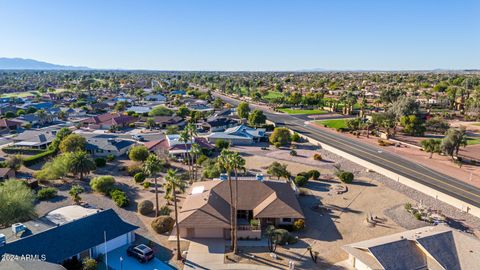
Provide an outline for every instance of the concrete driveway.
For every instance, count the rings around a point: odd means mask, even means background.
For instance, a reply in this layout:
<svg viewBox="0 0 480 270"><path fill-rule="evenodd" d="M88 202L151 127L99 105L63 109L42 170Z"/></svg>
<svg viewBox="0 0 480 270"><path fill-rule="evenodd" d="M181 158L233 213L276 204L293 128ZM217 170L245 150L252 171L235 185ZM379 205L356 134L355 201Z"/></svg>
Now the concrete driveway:
<svg viewBox="0 0 480 270"><path fill-rule="evenodd" d="M170 270L174 268L172 268L158 259L156 258L152 259L151 261L146 263L142 263L138 262L135 258L127 256L126 252L128 245L116 249L108 253L108 264L110 269L119 270ZM121 263L120 258L124 259Z"/></svg>

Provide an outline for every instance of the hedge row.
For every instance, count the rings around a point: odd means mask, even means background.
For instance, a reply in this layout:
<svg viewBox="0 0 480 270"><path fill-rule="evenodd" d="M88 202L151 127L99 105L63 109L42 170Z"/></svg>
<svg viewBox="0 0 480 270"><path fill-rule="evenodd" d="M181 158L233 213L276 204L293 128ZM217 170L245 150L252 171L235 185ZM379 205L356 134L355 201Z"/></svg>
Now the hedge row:
<svg viewBox="0 0 480 270"><path fill-rule="evenodd" d="M46 151L45 149L34 149L28 148L10 147L6 147L2 148L2 150L4 153L11 154L21 154L30 155L34 155L42 153Z"/></svg>
<svg viewBox="0 0 480 270"><path fill-rule="evenodd" d="M26 166L32 165L36 163L40 162L51 156L55 154L57 152L54 150L49 150L45 151L36 155L28 157L23 159L23 164Z"/></svg>

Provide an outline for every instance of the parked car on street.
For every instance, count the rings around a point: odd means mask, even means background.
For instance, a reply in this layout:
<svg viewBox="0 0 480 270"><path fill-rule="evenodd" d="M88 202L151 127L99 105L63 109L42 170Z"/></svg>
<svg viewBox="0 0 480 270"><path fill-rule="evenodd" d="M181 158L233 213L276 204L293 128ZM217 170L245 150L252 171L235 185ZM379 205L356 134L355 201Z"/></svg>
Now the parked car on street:
<svg viewBox="0 0 480 270"><path fill-rule="evenodd" d="M154 258L154 254L152 249L144 244L139 244L141 245L134 245L130 246L127 250L127 255L133 257L134 257L141 263L147 262L153 259Z"/></svg>
<svg viewBox="0 0 480 270"><path fill-rule="evenodd" d="M139 135L132 135L132 138L139 141L144 141L145 140L143 136Z"/></svg>

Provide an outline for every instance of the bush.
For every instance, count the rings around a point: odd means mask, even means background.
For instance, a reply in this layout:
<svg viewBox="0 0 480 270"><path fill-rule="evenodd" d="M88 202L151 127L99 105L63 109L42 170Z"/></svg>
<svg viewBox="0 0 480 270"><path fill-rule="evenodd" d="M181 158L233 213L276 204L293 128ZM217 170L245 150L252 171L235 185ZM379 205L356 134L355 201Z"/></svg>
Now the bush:
<svg viewBox="0 0 480 270"><path fill-rule="evenodd" d="M94 178L90 181L90 185L94 191L104 194L104 195L109 193L113 189L115 182L115 180L113 176L100 176Z"/></svg>
<svg viewBox="0 0 480 270"><path fill-rule="evenodd" d="M412 206L411 203L407 202L408 203L405 203L404 207L406 208L404 209L410 212L412 210Z"/></svg>
<svg viewBox="0 0 480 270"><path fill-rule="evenodd" d="M198 165L202 165L204 161L205 162L208 158L209 160L208 156L201 154L203 155L201 155L197 158L196 163Z"/></svg>
<svg viewBox="0 0 480 270"><path fill-rule="evenodd" d="M54 198L57 195L58 191L56 188L52 187L41 188L37 193L37 199L42 200L46 200Z"/></svg>
<svg viewBox="0 0 480 270"><path fill-rule="evenodd" d="M295 243L297 240L285 229L275 229L274 232L278 237L278 244L282 245L287 244L285 243L291 244Z"/></svg>
<svg viewBox="0 0 480 270"><path fill-rule="evenodd" d="M134 175L134 181L137 183L142 183L146 178L145 174L142 172L140 172Z"/></svg>
<svg viewBox="0 0 480 270"><path fill-rule="evenodd" d="M323 160L321 154L317 153L315 155L314 153L313 159L317 161L322 161Z"/></svg>
<svg viewBox="0 0 480 270"><path fill-rule="evenodd" d="M127 171L128 175L133 177L135 175L138 173L143 172L142 168L138 165L134 164L132 165L131 165L127 167Z"/></svg>
<svg viewBox="0 0 480 270"><path fill-rule="evenodd" d="M159 217L152 221L151 226L157 233L162 234L168 232L172 230L174 225L174 219L169 216L159 216Z"/></svg>
<svg viewBox="0 0 480 270"><path fill-rule="evenodd" d="M151 184L151 182L144 182L143 185L145 189L150 188Z"/></svg>
<svg viewBox="0 0 480 270"><path fill-rule="evenodd" d="M50 157L50 156L54 155L56 151L54 150L48 150L33 156L27 157L23 159L23 163L25 166L29 166L43 161Z"/></svg>
<svg viewBox="0 0 480 270"><path fill-rule="evenodd" d="M215 143L216 149L217 147L218 151L221 151L223 149L228 149L230 146L230 142L226 141L227 140L219 139L221 140L217 140Z"/></svg>
<svg viewBox="0 0 480 270"><path fill-rule="evenodd" d="M414 215L414 217L418 220L422 220L422 214L419 212L415 212Z"/></svg>
<svg viewBox="0 0 480 270"><path fill-rule="evenodd" d="M125 192L119 189L115 189L110 192L110 196L117 206L122 207L124 207L128 206L129 202L128 197L127 197Z"/></svg>
<svg viewBox="0 0 480 270"><path fill-rule="evenodd" d="M89 258L85 258L82 263L83 267L82 269L85 270L96 270L97 268L97 261L95 259Z"/></svg>
<svg viewBox="0 0 480 270"><path fill-rule="evenodd" d="M171 211L172 211L169 207L165 205L166 206L162 206L159 210L159 215L163 216L167 216L170 215Z"/></svg>
<svg viewBox="0 0 480 270"><path fill-rule="evenodd" d="M310 179L317 180L320 178L320 172L317 170L311 170L307 173L310 175Z"/></svg>
<svg viewBox="0 0 480 270"><path fill-rule="evenodd" d="M95 165L98 167L102 167L106 166L107 161L105 160L107 159L102 158L98 157L100 158L97 158L93 161L95 161Z"/></svg>
<svg viewBox="0 0 480 270"><path fill-rule="evenodd" d="M354 174L350 172L344 171L342 171L338 173L337 176L340 180L342 182L348 184L352 183L354 179Z"/></svg>
<svg viewBox="0 0 480 270"><path fill-rule="evenodd" d="M139 145L131 148L128 155L130 160L136 161L139 162L144 162L150 154L150 153L147 148L143 145Z"/></svg>
<svg viewBox="0 0 480 270"><path fill-rule="evenodd" d="M11 154L19 154L30 155L34 155L45 152L45 150L43 149L32 149L28 148L12 147L5 147L1 149L4 153Z"/></svg>
<svg viewBox="0 0 480 270"><path fill-rule="evenodd" d="M308 178L305 175L299 174L295 177L294 181L297 186L303 186L308 182Z"/></svg>
<svg viewBox="0 0 480 270"><path fill-rule="evenodd" d="M297 151L293 150L291 150L290 153L291 156L297 156Z"/></svg>
<svg viewBox="0 0 480 270"><path fill-rule="evenodd" d="M305 223L303 219L298 219L294 221L293 226L293 230L297 231L301 230L305 227Z"/></svg>
<svg viewBox="0 0 480 270"><path fill-rule="evenodd" d="M300 141L300 137L298 133L293 133L291 137L291 141L295 142L299 142Z"/></svg>
<svg viewBox="0 0 480 270"><path fill-rule="evenodd" d="M107 162L111 162L115 160L115 156L112 154L108 154L106 158Z"/></svg>
<svg viewBox="0 0 480 270"><path fill-rule="evenodd" d="M140 202L137 207L137 211L141 214L143 215L147 215L153 212L154 210L154 205L152 201L148 200L143 200L145 201Z"/></svg>

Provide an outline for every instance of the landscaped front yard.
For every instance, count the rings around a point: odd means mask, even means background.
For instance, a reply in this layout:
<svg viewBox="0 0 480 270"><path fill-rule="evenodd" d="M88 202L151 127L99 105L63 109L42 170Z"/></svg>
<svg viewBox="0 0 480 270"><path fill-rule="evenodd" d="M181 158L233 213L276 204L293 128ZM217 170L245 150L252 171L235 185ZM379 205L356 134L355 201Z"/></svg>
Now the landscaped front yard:
<svg viewBox="0 0 480 270"><path fill-rule="evenodd" d="M280 111L289 114L297 115L298 114L324 114L328 113L327 111L318 109L312 109L308 110L287 108L282 108L278 110Z"/></svg>
<svg viewBox="0 0 480 270"><path fill-rule="evenodd" d="M467 137L467 145L471 145L480 144L480 136L478 137Z"/></svg>
<svg viewBox="0 0 480 270"><path fill-rule="evenodd" d="M315 123L319 124L326 127L334 129L347 128L346 123L348 119L330 119L332 120L327 120L315 121Z"/></svg>

